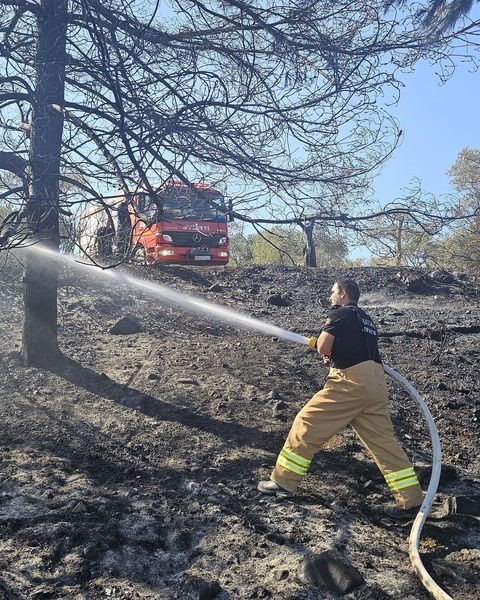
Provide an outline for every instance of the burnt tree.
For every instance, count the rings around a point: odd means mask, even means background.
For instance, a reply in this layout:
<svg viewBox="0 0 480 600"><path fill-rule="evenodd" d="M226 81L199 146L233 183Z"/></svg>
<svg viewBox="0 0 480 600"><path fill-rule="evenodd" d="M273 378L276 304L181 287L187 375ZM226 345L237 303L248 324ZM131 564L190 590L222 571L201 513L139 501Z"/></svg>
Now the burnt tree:
<svg viewBox="0 0 480 600"><path fill-rule="evenodd" d="M32 103L31 140L29 160L30 168L30 195L27 207L27 225L32 233L32 242L38 242L53 253L58 252L59 244L59 180L63 122L62 112L54 109L53 105L62 106L64 101L67 17L67 0L43 0L36 11L37 37L35 56L36 83ZM49 367L55 364L58 354L57 331L57 280L58 262L47 255L29 251L26 259L24 285L24 318L22 355L26 364Z"/></svg>
<svg viewBox="0 0 480 600"><path fill-rule="evenodd" d="M317 265L316 253L316 249L313 235L315 226L315 219L313 218L306 222L300 224L303 231L305 235L306 242L304 250L304 262L305 266L316 267Z"/></svg>

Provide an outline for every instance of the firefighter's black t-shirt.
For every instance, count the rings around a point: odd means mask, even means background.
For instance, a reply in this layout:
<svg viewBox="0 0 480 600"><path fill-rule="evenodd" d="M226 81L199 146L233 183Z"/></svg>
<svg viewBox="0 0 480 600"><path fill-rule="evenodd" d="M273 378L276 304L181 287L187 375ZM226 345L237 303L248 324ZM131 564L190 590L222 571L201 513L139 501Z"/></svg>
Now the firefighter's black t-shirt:
<svg viewBox="0 0 480 600"><path fill-rule="evenodd" d="M334 306L331 311L322 330L336 337L334 342L330 359L330 366L340 369L344 369L368 360L373 360L381 364L378 348L378 334L375 324L367 313L354 304L343 306Z"/></svg>

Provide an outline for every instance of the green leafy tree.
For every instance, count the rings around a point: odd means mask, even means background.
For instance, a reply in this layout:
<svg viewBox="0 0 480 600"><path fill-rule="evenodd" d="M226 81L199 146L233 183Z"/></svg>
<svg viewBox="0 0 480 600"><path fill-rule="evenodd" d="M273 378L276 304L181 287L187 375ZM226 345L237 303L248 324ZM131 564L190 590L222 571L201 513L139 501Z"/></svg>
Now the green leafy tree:
<svg viewBox="0 0 480 600"><path fill-rule="evenodd" d="M314 235L314 240L316 249L317 267L323 267L342 266L347 264L349 250L347 234L345 230L332 230L319 224L316 228Z"/></svg>
<svg viewBox="0 0 480 600"><path fill-rule="evenodd" d="M465 148L459 154L454 164L448 172L452 183L457 191L461 196L459 209L465 212L478 210L480 206L480 149Z"/></svg>
<svg viewBox="0 0 480 600"><path fill-rule="evenodd" d="M450 232L435 244L433 250L433 257L436 263L445 268L479 272L480 268L480 149L465 148L459 154L453 166L448 172L452 183L459 196L457 211L459 215L468 215L467 219L459 226L453 227Z"/></svg>
<svg viewBox="0 0 480 600"><path fill-rule="evenodd" d="M478 273L480 270L480 224L477 220L466 227L457 228L442 238L431 245L429 266L437 266L452 271L452 270L463 271Z"/></svg>
<svg viewBox="0 0 480 600"><path fill-rule="evenodd" d="M431 242L434 233L417 225L419 224L407 215L393 215L381 217L374 221L368 231L369 240L369 249L374 256L371 261L373 265L392 266L403 266L422 267L426 266L428 247Z"/></svg>
<svg viewBox="0 0 480 600"><path fill-rule="evenodd" d="M244 224L232 223L229 227L229 238L230 260L233 265L238 266L250 263L252 259L251 245L249 239L249 237L244 234Z"/></svg>
<svg viewBox="0 0 480 600"><path fill-rule="evenodd" d="M250 245L251 262L259 264L280 264L285 265L294 264L299 265L304 263L305 245L305 236L299 228L276 227L267 232L257 233L249 236L248 241ZM329 228L316 226L313 237L317 258L317 267L324 267L339 266L346 263L348 252L347 240L344 234L330 231Z"/></svg>
<svg viewBox="0 0 480 600"><path fill-rule="evenodd" d="M423 267L427 266L431 253L433 243L441 233L444 227L444 221L441 215L452 212L452 207L432 196L424 193L418 180L413 180L411 188L404 197L388 205L360 231L356 234L362 246L366 246L372 256L371 263L377 265ZM423 211L424 217L420 218L408 209L414 205Z"/></svg>
<svg viewBox="0 0 480 600"><path fill-rule="evenodd" d="M304 238L302 232L296 229L281 227L275 227L268 231L254 234L249 237L252 259L252 263L257 264L275 264L284 265L301 264L303 259Z"/></svg>

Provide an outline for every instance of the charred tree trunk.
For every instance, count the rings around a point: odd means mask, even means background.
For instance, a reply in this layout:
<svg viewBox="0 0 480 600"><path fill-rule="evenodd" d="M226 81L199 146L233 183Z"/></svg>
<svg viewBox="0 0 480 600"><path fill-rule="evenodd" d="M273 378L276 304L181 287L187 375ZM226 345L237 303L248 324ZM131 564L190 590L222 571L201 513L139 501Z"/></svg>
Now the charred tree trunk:
<svg viewBox="0 0 480 600"><path fill-rule="evenodd" d="M24 281L24 321L22 351L23 360L27 364L40 367L52 367L57 360L59 352L57 338L57 298L58 268L55 256L59 247L59 221L58 217L60 156L63 128L62 108L64 101L67 18L67 0L41 0L37 14L37 39L35 63L36 73L36 86L33 103L30 155L30 197L27 204L27 224L32 233L33 244L27 254ZM53 252L51 256L38 251L41 246Z"/></svg>
<svg viewBox="0 0 480 600"><path fill-rule="evenodd" d="M317 267L316 250L313 235L315 224L315 220L313 219L304 224L302 224L302 228L305 234L306 238L306 244L304 250L304 260L305 266Z"/></svg>

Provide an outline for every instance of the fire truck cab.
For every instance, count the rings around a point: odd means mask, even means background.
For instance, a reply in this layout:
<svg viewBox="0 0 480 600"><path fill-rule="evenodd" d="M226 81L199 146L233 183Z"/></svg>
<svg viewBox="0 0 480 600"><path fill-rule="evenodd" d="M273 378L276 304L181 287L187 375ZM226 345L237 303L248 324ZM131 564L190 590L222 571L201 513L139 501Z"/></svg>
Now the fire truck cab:
<svg viewBox="0 0 480 600"><path fill-rule="evenodd" d="M130 238L134 254L142 256L147 264L158 263L193 264L226 264L229 259L229 246L227 222L228 211L222 193L206 184L200 183L189 185L174 182L167 184L153 194L143 191L139 191L131 195L129 205L131 232Z"/></svg>

